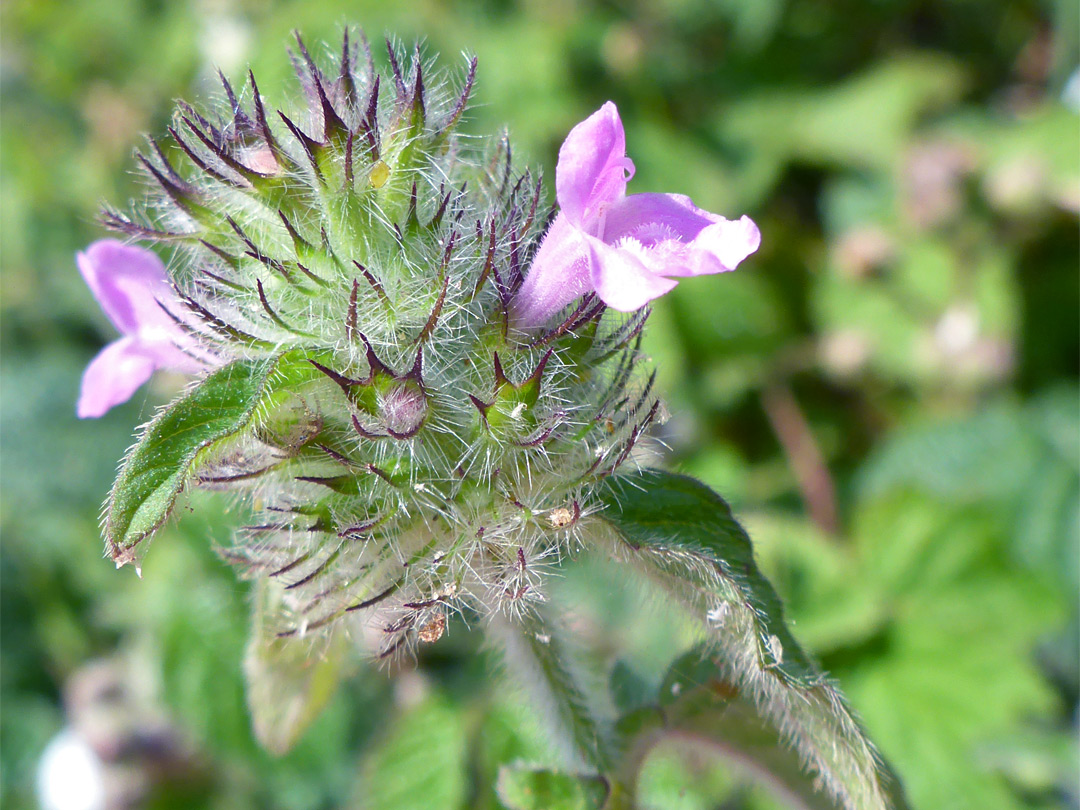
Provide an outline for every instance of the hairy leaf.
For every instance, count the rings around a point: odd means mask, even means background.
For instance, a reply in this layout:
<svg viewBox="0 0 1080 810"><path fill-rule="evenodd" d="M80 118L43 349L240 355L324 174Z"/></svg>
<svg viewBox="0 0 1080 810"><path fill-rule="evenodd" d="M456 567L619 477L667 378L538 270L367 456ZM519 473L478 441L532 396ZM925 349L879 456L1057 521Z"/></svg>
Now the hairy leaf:
<svg viewBox="0 0 1080 810"><path fill-rule="evenodd" d="M615 531L611 554L638 567L697 618L714 646L719 673L778 729L826 791L842 807L859 810L906 807L901 791L838 691L831 685L787 630L779 597L756 567L749 538L722 499L703 484L684 476L650 470L635 475L609 478L600 494L605 509L601 515Z"/></svg>
<svg viewBox="0 0 1080 810"><path fill-rule="evenodd" d="M289 751L334 694L340 677L346 646L344 635L334 630L304 638L278 637L269 618L279 612L283 585L265 578L258 582L254 596L252 631L246 650L244 664L247 697L254 733L259 742L272 753L280 755Z"/></svg>
<svg viewBox="0 0 1080 810"><path fill-rule="evenodd" d="M275 391L296 383L299 378L311 378L317 372L297 354L289 353L267 360L234 362L213 372L156 416L144 429L138 441L125 458L106 505L105 538L109 555L119 565L137 562L137 550L168 518L178 496L203 457L252 426L260 407L268 404Z"/></svg>
<svg viewBox="0 0 1080 810"><path fill-rule="evenodd" d="M638 710L619 723L622 728L638 727L637 738L628 742L633 759L642 760L660 743L673 744L701 752L707 751L729 761L737 771L748 774L785 800L786 805L811 810L836 810L842 806L820 789L804 769L798 753L786 744L780 727L762 717L753 703L734 685L718 675L721 667L707 648L693 650L679 657L672 665L659 690L657 705ZM641 720L650 707L655 719L650 725L642 725Z"/></svg>

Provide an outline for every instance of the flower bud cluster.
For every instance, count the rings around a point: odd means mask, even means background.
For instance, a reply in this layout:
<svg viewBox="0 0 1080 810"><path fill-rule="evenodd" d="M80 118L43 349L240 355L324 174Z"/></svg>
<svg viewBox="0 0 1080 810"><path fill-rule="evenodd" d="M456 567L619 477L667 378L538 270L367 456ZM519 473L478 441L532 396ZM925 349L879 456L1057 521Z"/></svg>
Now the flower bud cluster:
<svg viewBox="0 0 1080 810"><path fill-rule="evenodd" d="M621 316L589 292L540 325L522 328L514 317L515 299L552 215L538 177L515 169L506 138L486 144L457 132L475 79L475 59L455 87L414 52L409 57L390 46L387 73L379 74L366 42L345 38L339 55L316 61L299 38L293 58L307 105L293 112L268 110L251 73L240 93L223 77L225 106L209 113L181 103L167 139L138 157L157 191L152 206L134 216L107 210L104 222L122 235L175 250L168 275L176 296L158 301L183 339L175 343L205 365L283 356L313 369L261 404L253 429L200 463L193 484L242 495L252 517L223 554L249 576L268 580L280 604L275 631L282 636L304 635L352 615L378 629L380 656L441 636L450 612L520 611L544 596L544 566L575 546L579 522L591 509L591 487L624 464L659 410L651 383L641 375L640 334L648 309Z"/></svg>

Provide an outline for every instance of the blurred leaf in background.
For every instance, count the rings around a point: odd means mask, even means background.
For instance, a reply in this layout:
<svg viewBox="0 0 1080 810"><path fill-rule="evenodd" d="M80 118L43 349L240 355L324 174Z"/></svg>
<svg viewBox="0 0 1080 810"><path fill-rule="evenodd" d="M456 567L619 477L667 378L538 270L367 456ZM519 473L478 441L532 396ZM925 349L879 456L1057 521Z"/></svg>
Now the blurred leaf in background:
<svg viewBox="0 0 1080 810"><path fill-rule="evenodd" d="M647 339L673 416L662 432L671 464L718 488L748 522L764 569L787 602L795 632L833 673L904 780L913 806L931 808L1077 808L1078 592L1080 495L1078 223L1080 204L1080 10L1067 0L822 3L815 0L491 0L192 2L13 0L1 8L0 301L2 443L0 589L0 804L33 808L35 770L47 742L67 725L88 722L76 687L104 667L140 697L124 729L167 728L184 764L183 779L147 759L114 754L113 773L140 773L141 807L283 808L500 807L500 769L511 762L540 767L550 758L529 712L460 625L425 653L417 673L355 670L290 754L274 759L256 744L243 696L243 659L251 596L213 552L226 539L227 503L208 500L156 540L140 581L103 560L96 516L133 426L177 392L180 380L159 379L147 395L94 422L73 418L80 370L112 333L74 269L73 253L103 233L94 220L99 204L146 195L131 168L140 132L163 133L175 98L216 96L215 66L237 80L250 63L272 102L296 93L282 52L291 28L332 43L344 22L426 43L448 68L462 50L481 58L473 131L511 130L518 155L549 169L567 129L609 98L620 104L637 173L632 192L679 188L708 210L751 213L765 234L760 254L733 275L687 283L656 305ZM568 569L560 586L577 607L576 631L601 668L625 667L616 698L658 688L671 661L696 641L669 609L588 559ZM656 808L776 808L777 800L707 753L657 748L640 775L642 802Z"/></svg>

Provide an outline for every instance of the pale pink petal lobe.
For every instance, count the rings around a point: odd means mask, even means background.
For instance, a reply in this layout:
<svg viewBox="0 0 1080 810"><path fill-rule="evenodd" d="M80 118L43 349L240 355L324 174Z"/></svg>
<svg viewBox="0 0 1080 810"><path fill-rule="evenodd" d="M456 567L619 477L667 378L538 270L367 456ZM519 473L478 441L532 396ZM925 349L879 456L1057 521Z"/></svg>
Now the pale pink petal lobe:
<svg viewBox="0 0 1080 810"><path fill-rule="evenodd" d="M77 263L83 276L102 309L121 333L130 335L147 325L165 325L171 321L158 304L158 300L169 300L174 297L163 264L156 254L146 249L125 245L117 240L107 239L93 243L86 251L77 254Z"/></svg>
<svg viewBox="0 0 1080 810"><path fill-rule="evenodd" d="M592 256L592 278L593 288L604 303L616 310L627 312L639 309L648 302L667 293L676 286L677 282L657 275L649 270L632 251L615 248L589 236L588 241Z"/></svg>
<svg viewBox="0 0 1080 810"><path fill-rule="evenodd" d="M124 337L108 345L90 362L83 375L77 411L78 418L98 418L113 407L128 400L140 386L148 380L156 368L154 360L143 352L133 338Z"/></svg>
<svg viewBox="0 0 1080 810"><path fill-rule="evenodd" d="M633 163L625 156L625 133L615 105L609 101L587 119L573 128L560 149L556 173L556 194L561 209L573 223L590 230L604 207L621 198L625 191L626 183L633 173Z"/></svg>
<svg viewBox="0 0 1080 810"><path fill-rule="evenodd" d="M99 417L115 405L127 400L157 369L168 369L195 374L220 361L180 324L162 308L167 305L180 319L185 315L160 259L152 251L125 245L117 240L100 240L77 255L77 265L93 294L109 318L124 337L110 344L92 360L84 375L77 411L81 418Z"/></svg>
<svg viewBox="0 0 1080 810"><path fill-rule="evenodd" d="M737 220L720 219L720 221L704 229L694 241L695 246L716 256L725 269L733 269L760 247L761 235L758 226L746 215Z"/></svg>

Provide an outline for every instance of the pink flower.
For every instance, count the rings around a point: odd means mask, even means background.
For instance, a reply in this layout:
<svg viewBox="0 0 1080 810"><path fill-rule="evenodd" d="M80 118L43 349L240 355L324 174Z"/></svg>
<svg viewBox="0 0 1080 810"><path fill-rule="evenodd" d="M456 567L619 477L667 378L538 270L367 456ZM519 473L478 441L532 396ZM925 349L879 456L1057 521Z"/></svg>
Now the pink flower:
<svg viewBox="0 0 1080 810"><path fill-rule="evenodd" d="M674 288L678 278L730 271L760 246L760 232L746 215L734 222L695 207L688 197L675 194L647 193L625 196L626 183L634 173L633 163L625 154L625 133L614 103L609 102L571 131L560 150L556 174L556 193L560 211L545 237L514 300L512 314L517 325L528 328L541 325L576 298L593 290L608 306L621 311L633 311Z"/></svg>
<svg viewBox="0 0 1080 810"><path fill-rule="evenodd" d="M84 372L77 412L80 418L98 418L114 406L124 402L159 368L195 374L205 368L205 352L199 349L193 337L162 308L161 303L180 313L181 309L161 261L153 252L140 248L127 246L116 240L102 240L94 243L84 252L77 253L78 267L97 301L122 336L105 347L90 363Z"/></svg>

